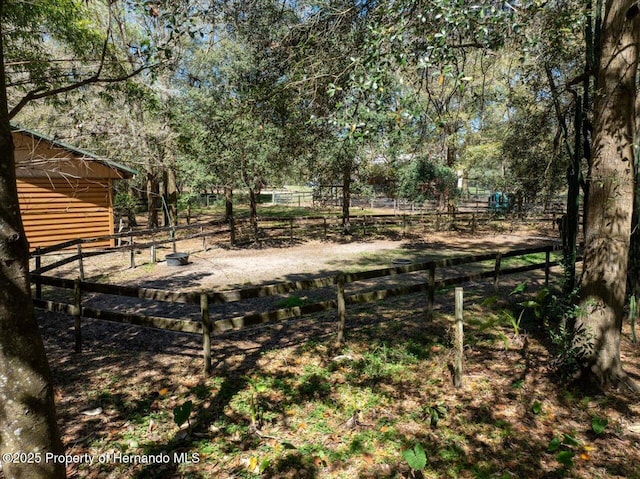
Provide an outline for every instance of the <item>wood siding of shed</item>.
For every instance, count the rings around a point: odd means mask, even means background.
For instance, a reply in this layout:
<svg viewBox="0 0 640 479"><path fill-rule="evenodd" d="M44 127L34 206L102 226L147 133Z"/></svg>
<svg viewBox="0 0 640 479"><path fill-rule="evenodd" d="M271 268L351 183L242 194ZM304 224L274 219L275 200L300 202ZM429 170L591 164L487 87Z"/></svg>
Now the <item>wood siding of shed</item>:
<svg viewBox="0 0 640 479"><path fill-rule="evenodd" d="M113 234L113 222L111 190L111 179L63 178L57 177L49 178L24 178L16 180L23 223L30 248L43 247L78 238L91 238ZM113 246L113 241L105 240L99 242L91 243L91 247Z"/></svg>

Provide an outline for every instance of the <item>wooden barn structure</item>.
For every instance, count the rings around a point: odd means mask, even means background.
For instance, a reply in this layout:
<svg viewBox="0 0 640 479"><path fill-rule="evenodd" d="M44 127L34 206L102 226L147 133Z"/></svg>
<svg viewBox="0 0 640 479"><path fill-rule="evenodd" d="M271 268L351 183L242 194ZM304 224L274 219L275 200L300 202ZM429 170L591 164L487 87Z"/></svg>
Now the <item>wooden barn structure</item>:
<svg viewBox="0 0 640 479"><path fill-rule="evenodd" d="M137 172L124 166L32 131L14 128L13 133L16 161L17 184L21 214L30 248L42 247L80 238L92 238L114 234L113 187L114 180L131 178ZM91 246L113 246L113 239L91 242Z"/></svg>

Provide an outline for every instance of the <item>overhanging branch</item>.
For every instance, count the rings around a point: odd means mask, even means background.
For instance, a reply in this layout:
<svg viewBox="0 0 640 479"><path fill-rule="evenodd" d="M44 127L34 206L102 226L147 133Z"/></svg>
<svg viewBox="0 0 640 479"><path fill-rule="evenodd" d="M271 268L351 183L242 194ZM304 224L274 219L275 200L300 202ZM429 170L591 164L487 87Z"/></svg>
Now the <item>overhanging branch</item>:
<svg viewBox="0 0 640 479"><path fill-rule="evenodd" d="M134 77L142 72L153 68L158 65L146 65L136 69L129 73L118 77L106 78L100 78L99 72L86 79L58 88L48 89L39 88L28 93L9 111L9 119L13 118L31 101L45 98L72 91L91 84L106 84L122 82Z"/></svg>

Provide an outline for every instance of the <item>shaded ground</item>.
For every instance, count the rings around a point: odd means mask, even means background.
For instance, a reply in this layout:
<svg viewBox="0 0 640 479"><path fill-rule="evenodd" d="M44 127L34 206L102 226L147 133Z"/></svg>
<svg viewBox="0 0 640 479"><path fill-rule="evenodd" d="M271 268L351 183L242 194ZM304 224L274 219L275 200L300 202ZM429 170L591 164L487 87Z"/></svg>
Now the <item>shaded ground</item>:
<svg viewBox="0 0 640 479"><path fill-rule="evenodd" d="M466 368L463 389L451 387L449 337L451 293L440 295L436 319L427 325L422 322L423 297L413 296L364 308L350 308L347 342L340 350L333 347L334 318L325 316L256 331L227 335L214 340L214 374L208 380L201 376L200 338L90 321L84 326L85 350L81 355L72 354L72 320L48 315L41 320L57 384L56 393L65 442L70 453L99 455L121 451L135 456L179 452L198 453L199 464L134 465L121 463L69 468L73 477L175 478L298 477L339 478L364 477L407 477L409 470L401 452L422 443L429 458L424 477L629 478L640 477L640 411L636 399L623 392L602 396L587 396L567 388L549 373L550 354L539 324L522 322L527 335L515 336L504 317L510 303L481 304L487 292L466 290ZM568 435L576 444L561 447L572 454L573 465L565 468L548 448L553 438ZM639 381L638 350L625 338L622 346L630 375ZM189 427L179 428L173 421L173 409L190 400L194 405ZM595 416L608 420L604 433L595 435L590 423ZM437 428L432 426L431 413L442 406ZM96 417L82 414L98 407L102 409Z"/></svg>
<svg viewBox="0 0 640 479"><path fill-rule="evenodd" d="M565 387L566 382L548 373L552 357L548 337L539 321L526 312L517 335L512 323L518 319L523 296L507 294L525 280L532 295L543 286L540 272L502 282L501 299L493 298L489 285L465 284L466 369L463 389L452 388L449 334L453 307L452 290L438 294L435 321L423 323L425 297L414 295L348 310L347 343L339 349L334 346L335 322L333 312L262 329L213 337L214 372L210 378L202 378L201 337L86 320L83 327L84 353L73 355L73 320L48 313L40 319L55 379L59 416L68 453L96 456L119 453L139 458L170 457L169 464L125 464L120 460L102 464L69 466L70 478L214 478L269 477L360 478L409 477L409 466L401 454L420 442L428 456L424 477L523 478L640 478L640 406L625 391L589 396ZM371 242L381 247L358 257L341 256L340 244L309 244L307 249L272 249L274 275L260 271L260 282L348 268L365 269L388 265L391 258L484 250L489 246L532 247L532 238L497 236L492 240L447 235L402 245ZM159 274L164 265L134 270L127 281L159 288L162 282L185 288L224 276L193 262L194 269L168 275ZM256 272L256 262L264 250L238 251L216 250L211 254L234 254L233 267L244 261L245 272L227 276L240 284ZM622 346L627 371L639 382L638 349L625 335ZM174 414L191 401L190 420L178 428ZM608 422L598 435L592 426L594 417ZM305 259L317 261L313 267L297 269ZM558 450L549 451L555 437L559 440Z"/></svg>

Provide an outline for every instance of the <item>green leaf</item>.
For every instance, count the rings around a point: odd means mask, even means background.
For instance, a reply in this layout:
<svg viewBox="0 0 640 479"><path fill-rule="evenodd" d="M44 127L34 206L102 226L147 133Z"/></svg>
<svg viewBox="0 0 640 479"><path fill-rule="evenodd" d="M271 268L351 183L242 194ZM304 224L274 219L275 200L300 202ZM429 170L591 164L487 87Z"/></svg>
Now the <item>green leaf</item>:
<svg viewBox="0 0 640 479"><path fill-rule="evenodd" d="M527 286L527 284L528 283L524 282L516 286L509 294L510 296L516 294L524 292Z"/></svg>
<svg viewBox="0 0 640 479"><path fill-rule="evenodd" d="M532 405L531 409L533 413L533 414L537 415L541 413L542 411L542 405L539 401L535 401Z"/></svg>
<svg viewBox="0 0 640 479"><path fill-rule="evenodd" d="M578 446L580 445L580 441L575 438L575 437L571 435L565 434L563 437L562 444L569 446Z"/></svg>
<svg viewBox="0 0 640 479"><path fill-rule="evenodd" d="M561 442L559 438L555 437L549 442L548 449L547 447L548 452L553 452L557 451L560 447L561 446Z"/></svg>
<svg viewBox="0 0 640 479"><path fill-rule="evenodd" d="M536 301L530 300L528 301L527 301L520 303L521 306L525 308L535 308L539 305L538 304Z"/></svg>
<svg viewBox="0 0 640 479"><path fill-rule="evenodd" d="M173 413L174 421L178 427L182 426L188 419L193 409L193 403L190 399L180 406L173 407Z"/></svg>
<svg viewBox="0 0 640 479"><path fill-rule="evenodd" d="M592 429L595 433L599 435L603 433L609 421L605 418L594 417L592 420L591 425Z"/></svg>
<svg viewBox="0 0 640 479"><path fill-rule="evenodd" d="M409 449L402 452L404 458L412 470L421 470L425 467L427 462L426 458L426 454L422 446L419 443L415 445L413 450Z"/></svg>
<svg viewBox="0 0 640 479"><path fill-rule="evenodd" d="M572 467L573 465L573 458L575 453L572 451L560 451L557 455L556 457L559 463L560 463L567 467Z"/></svg>

